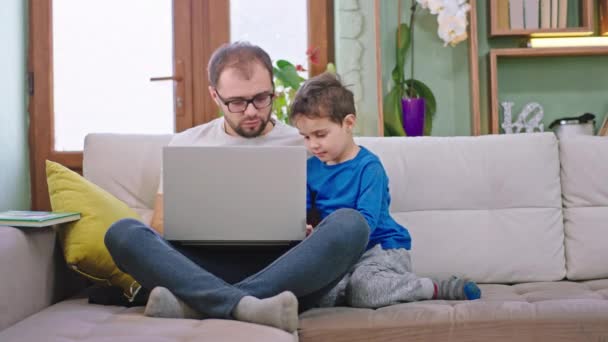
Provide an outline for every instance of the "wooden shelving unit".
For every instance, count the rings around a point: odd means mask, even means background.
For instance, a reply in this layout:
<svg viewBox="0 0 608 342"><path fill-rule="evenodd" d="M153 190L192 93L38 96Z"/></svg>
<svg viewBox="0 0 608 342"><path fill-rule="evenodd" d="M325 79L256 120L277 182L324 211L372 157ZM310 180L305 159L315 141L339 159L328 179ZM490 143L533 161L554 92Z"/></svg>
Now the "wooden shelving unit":
<svg viewBox="0 0 608 342"><path fill-rule="evenodd" d="M519 48L497 49L491 49L489 54L490 62L490 72L489 76L490 80L490 134L496 134L500 133L499 128L499 112L498 89L498 62L499 58L516 58L539 57L555 57L578 56L589 56L608 55L608 47L570 47L566 48Z"/></svg>
<svg viewBox="0 0 608 342"><path fill-rule="evenodd" d="M547 28L531 29L517 29L503 28L499 27L499 6L499 2L505 2L509 0L490 0L490 4L489 8L490 14L490 37L505 36L530 36L539 37L562 36L583 36L592 35L594 32L594 0L581 0L581 24L579 27L557 28L545 29Z"/></svg>

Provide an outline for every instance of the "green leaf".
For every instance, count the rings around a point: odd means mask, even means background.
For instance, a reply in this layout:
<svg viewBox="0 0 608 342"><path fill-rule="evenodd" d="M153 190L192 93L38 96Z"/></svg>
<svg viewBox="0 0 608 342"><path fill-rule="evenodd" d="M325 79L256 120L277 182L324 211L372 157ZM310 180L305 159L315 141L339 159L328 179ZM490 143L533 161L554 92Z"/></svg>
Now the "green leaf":
<svg viewBox="0 0 608 342"><path fill-rule="evenodd" d="M400 27L400 33L398 28L395 33L396 41L396 65L393 71L392 76L396 84L402 83L404 79L404 71L407 54L411 44L411 31L408 25L402 22L399 27Z"/></svg>
<svg viewBox="0 0 608 342"><path fill-rule="evenodd" d="M285 60L278 60L276 63L277 66L273 68L275 78L279 80L282 85L293 88L294 89L298 89L300 85L304 80L298 73L295 66L289 62Z"/></svg>
<svg viewBox="0 0 608 342"><path fill-rule="evenodd" d="M277 60L276 64L278 68L282 69L289 66L293 66L293 64L286 60L280 59L282 60Z"/></svg>
<svg viewBox="0 0 608 342"><path fill-rule="evenodd" d="M384 98L383 105L383 109L385 136L406 136L402 123L402 107L401 100L404 90L402 84L396 84Z"/></svg>
<svg viewBox="0 0 608 342"><path fill-rule="evenodd" d="M273 101L273 111L279 120L283 122L287 122L288 120L288 113L289 112L284 113L284 108L288 111L289 109L287 105L286 97L284 93L281 93L281 94L275 97Z"/></svg>
<svg viewBox="0 0 608 342"><path fill-rule="evenodd" d="M436 112L437 106L436 98L429 87L421 81L409 79L405 82L406 86L405 93L409 94L410 87L414 89L415 97L420 97L425 99L425 135L431 135L432 129L433 120Z"/></svg>

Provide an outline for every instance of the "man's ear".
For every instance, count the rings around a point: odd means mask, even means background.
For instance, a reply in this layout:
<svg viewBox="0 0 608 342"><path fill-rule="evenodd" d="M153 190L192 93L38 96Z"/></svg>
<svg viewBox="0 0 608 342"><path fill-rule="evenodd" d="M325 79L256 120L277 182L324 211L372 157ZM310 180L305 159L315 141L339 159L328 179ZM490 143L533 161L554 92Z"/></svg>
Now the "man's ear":
<svg viewBox="0 0 608 342"><path fill-rule="evenodd" d="M217 95L214 87L210 86L208 86L208 90L211 97L216 103L219 107L219 98L218 100Z"/></svg>
<svg viewBox="0 0 608 342"><path fill-rule="evenodd" d="M352 132L353 129L356 124L356 117L353 113L346 115L343 121L343 125L345 125L349 132Z"/></svg>

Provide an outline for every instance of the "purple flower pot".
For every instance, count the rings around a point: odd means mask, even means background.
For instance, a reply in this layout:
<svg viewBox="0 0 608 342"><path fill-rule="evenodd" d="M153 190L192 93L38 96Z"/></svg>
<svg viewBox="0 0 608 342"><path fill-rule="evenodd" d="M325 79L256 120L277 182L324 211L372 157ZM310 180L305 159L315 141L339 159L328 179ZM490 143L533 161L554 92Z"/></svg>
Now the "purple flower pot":
<svg viewBox="0 0 608 342"><path fill-rule="evenodd" d="M401 98L402 106L402 117L403 127L405 131L407 136L421 136L424 134L425 112L425 98L414 98L410 99L406 98Z"/></svg>

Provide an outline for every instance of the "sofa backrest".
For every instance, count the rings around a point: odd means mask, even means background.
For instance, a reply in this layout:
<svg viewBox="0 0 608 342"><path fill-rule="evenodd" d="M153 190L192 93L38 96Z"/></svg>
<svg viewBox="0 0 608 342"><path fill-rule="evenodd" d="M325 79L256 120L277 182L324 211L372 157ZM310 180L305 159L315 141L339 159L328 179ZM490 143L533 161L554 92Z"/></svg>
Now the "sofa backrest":
<svg viewBox="0 0 608 342"><path fill-rule="evenodd" d="M563 206L565 226L565 241L567 264L567 278L575 280L608 278L608 137L581 136L562 140L560 142L561 177L563 193Z"/></svg>
<svg viewBox="0 0 608 342"><path fill-rule="evenodd" d="M551 132L540 134L494 135L474 137L366 138L359 138L357 142L367 147L379 156L387 170L392 200L391 211L396 220L408 228L413 238L412 253L414 269L418 275L444 277L454 274L469 277L479 282L499 283L560 280L565 276L564 234L561 204L560 169L557 139Z"/></svg>
<svg viewBox="0 0 608 342"><path fill-rule="evenodd" d="M83 176L124 202L141 216L144 222L149 223L151 219L153 206L159 183L162 155L162 147L168 144L173 135L150 135L97 133L87 135L85 139L83 162Z"/></svg>
<svg viewBox="0 0 608 342"><path fill-rule="evenodd" d="M381 158L389 176L393 217L410 230L413 238L413 263L416 272L422 275L440 277L456 274L469 277L477 281L507 283L511 282L560 280L565 276L564 235L562 212L558 143L552 133L538 134L498 135L477 137L357 138L357 142L367 147ZM159 181L162 147L169 142L171 135L139 135L91 134L86 138L83 170L86 177L126 203L140 214L145 222L149 222Z"/></svg>

